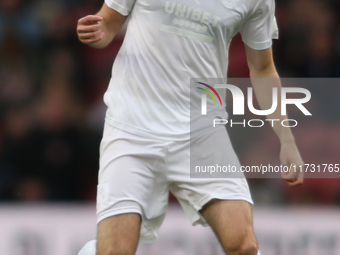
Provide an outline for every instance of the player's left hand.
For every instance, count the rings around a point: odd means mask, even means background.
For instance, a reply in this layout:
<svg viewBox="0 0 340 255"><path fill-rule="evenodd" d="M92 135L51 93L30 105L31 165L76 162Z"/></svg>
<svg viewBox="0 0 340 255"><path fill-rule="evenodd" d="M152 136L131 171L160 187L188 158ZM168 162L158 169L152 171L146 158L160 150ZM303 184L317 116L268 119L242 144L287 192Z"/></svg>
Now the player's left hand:
<svg viewBox="0 0 340 255"><path fill-rule="evenodd" d="M289 143L285 143L281 144L280 158L281 164L290 168L290 172L284 173L283 171L281 174L283 179L287 182L289 186L297 186L302 184L303 182L304 163L302 159L298 149L295 143L296 142L287 142Z"/></svg>

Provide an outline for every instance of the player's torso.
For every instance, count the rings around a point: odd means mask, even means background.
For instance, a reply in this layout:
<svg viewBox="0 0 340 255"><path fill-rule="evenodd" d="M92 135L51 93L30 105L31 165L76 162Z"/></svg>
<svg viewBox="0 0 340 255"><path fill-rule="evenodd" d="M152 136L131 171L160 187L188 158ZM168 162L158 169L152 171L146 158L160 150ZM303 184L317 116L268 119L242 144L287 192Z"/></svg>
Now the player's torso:
<svg viewBox="0 0 340 255"><path fill-rule="evenodd" d="M137 63L132 68L138 68L142 65L159 74L154 80L157 84L160 78L163 84L173 84L179 93L188 94L187 86L179 84L191 77L226 77L228 62L228 50L231 39L239 32L249 11L249 7L254 0L136 0L135 4L129 18L128 28L121 52L133 59L128 63ZM152 82L144 78L143 84ZM175 82L173 77L180 77ZM164 93L172 93L170 90ZM165 90L168 88L160 88Z"/></svg>
<svg viewBox="0 0 340 255"><path fill-rule="evenodd" d="M124 130L128 127L134 127L130 132L142 132L139 130L148 130L154 134L161 132L170 137L173 134L189 134L190 105L190 78L202 78L225 77L227 73L228 61L228 47L233 36L240 30L247 15L249 3L256 0L137 0L130 15L124 42L113 66L111 83L104 99L109 108L108 116L116 121L114 125Z"/></svg>

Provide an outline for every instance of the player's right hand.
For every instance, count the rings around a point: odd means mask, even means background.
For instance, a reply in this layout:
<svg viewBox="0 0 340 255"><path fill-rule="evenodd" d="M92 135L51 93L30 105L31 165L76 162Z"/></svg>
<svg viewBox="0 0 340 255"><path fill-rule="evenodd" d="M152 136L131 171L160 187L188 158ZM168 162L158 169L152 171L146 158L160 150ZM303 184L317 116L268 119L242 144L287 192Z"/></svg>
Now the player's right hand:
<svg viewBox="0 0 340 255"><path fill-rule="evenodd" d="M287 172L282 172L281 174L283 179L288 183L288 185L293 187L296 186L300 185L303 183L304 171L302 167L304 166L304 163L302 159L298 149L295 142L287 142L289 143L285 143L281 144L280 159L282 164L292 171L285 173Z"/></svg>
<svg viewBox="0 0 340 255"><path fill-rule="evenodd" d="M102 30L102 27L103 17L95 15L88 15L78 20L77 29L77 34L80 41L85 44L93 44L99 41L103 38L105 34Z"/></svg>

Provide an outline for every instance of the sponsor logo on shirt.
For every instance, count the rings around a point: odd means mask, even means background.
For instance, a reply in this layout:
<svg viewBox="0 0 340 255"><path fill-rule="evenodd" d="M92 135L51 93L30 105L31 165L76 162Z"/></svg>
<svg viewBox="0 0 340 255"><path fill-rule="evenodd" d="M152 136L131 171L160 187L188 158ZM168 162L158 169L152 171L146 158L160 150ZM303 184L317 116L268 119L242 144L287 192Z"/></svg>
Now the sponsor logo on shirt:
<svg viewBox="0 0 340 255"><path fill-rule="evenodd" d="M177 19L178 21L182 20L183 17L183 21L186 20L190 20L196 23L190 23L195 25L199 24L202 24L204 28L200 30L206 30L206 26L209 26L216 27L217 23L221 20L221 17L205 11L199 8L195 8L178 3L167 1L165 4L165 12L173 15L178 17L173 20Z"/></svg>
<svg viewBox="0 0 340 255"><path fill-rule="evenodd" d="M179 3L168 1L167 0L164 7L165 13L169 14L173 16L172 23L173 25L169 26L169 25L162 24L160 29L165 32L172 33L189 38L199 40L205 42L211 43L215 38L204 34L208 31L208 27L216 27L221 19L221 17L212 13L203 10L199 8L196 8Z"/></svg>

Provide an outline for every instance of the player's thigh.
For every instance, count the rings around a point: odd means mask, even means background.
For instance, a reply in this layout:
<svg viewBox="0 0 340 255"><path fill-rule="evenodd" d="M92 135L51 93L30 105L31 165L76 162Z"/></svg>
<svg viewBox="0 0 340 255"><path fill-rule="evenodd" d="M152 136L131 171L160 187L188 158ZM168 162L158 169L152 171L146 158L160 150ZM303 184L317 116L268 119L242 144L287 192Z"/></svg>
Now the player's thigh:
<svg viewBox="0 0 340 255"><path fill-rule="evenodd" d="M114 216L107 218L98 223L97 238L97 255L111 255L118 254L131 255L135 254L138 244L140 229L141 222L141 218L139 214L133 213L128 213Z"/></svg>
<svg viewBox="0 0 340 255"><path fill-rule="evenodd" d="M251 250L257 250L257 243L253 228L253 224L251 206L248 202L239 200L218 200L214 199L209 202L202 208L201 213L212 228L226 251Z"/></svg>

